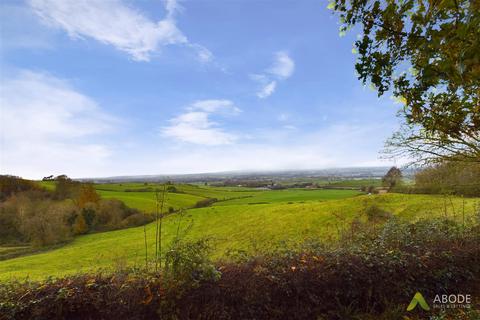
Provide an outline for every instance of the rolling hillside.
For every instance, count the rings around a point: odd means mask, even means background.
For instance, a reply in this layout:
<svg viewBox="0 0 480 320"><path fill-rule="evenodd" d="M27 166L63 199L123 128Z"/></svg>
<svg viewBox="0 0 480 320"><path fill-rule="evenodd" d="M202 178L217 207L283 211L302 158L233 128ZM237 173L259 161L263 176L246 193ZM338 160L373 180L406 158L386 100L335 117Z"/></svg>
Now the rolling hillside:
<svg viewBox="0 0 480 320"><path fill-rule="evenodd" d="M228 249L241 249L249 251L266 250L270 246L283 240L295 242L310 237L325 239L337 237L338 228L347 225L367 207L374 204L402 218L413 220L424 217L443 216L445 212L443 197L439 196L392 194L374 196L365 195L339 200L319 201L315 199L305 200L304 195L293 192L290 197L304 199L300 202L274 202L266 204L237 204L236 200L226 201L217 206L188 210L183 215L173 214L165 218L163 239L166 248L179 229L181 233L189 228L186 238L195 239L210 237L216 245L214 256L218 258L222 257ZM16 278L43 278L49 276L60 276L100 268L106 269L127 264L143 264L145 251L144 244L144 227L133 228L77 237L70 243L60 248L46 252L0 261L0 279ZM474 206L479 199L466 199L464 207L462 198L453 198L446 207L448 216L462 219L463 208L467 216L472 214ZM154 223L146 226L148 245L148 252L151 258L154 248Z"/></svg>

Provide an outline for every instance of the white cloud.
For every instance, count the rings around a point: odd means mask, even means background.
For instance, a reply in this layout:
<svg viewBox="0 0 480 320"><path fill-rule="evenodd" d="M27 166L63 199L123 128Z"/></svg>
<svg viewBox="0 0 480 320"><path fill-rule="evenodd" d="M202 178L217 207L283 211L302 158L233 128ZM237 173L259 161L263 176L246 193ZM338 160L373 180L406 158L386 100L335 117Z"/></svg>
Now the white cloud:
<svg viewBox="0 0 480 320"><path fill-rule="evenodd" d="M197 58L200 62L205 63L209 62L213 60L213 54L211 51L204 47L200 45L196 44L189 44L189 47L193 48L196 52L197 54Z"/></svg>
<svg viewBox="0 0 480 320"><path fill-rule="evenodd" d="M260 89L257 93L257 96L262 99L268 97L274 93L277 86L278 81L285 80L289 78L293 73L295 68L295 64L292 58L284 51L280 51L275 53L273 63L271 67L265 70L265 72L260 74L254 74L250 75L251 78L260 84Z"/></svg>
<svg viewBox="0 0 480 320"><path fill-rule="evenodd" d="M158 150L147 150L130 152L138 156L128 169L122 168L131 174L165 174L211 172L216 172L238 170L244 171L318 169L332 167L369 166L387 165L390 163L377 158L376 150L381 149L384 139L391 132L391 128L388 124L377 123L367 127L348 123L339 123L330 125L312 132L304 132L298 128L290 127L270 132L255 132L255 139L238 141L233 144L220 145L213 148L206 148L200 144L179 145L173 143Z"/></svg>
<svg viewBox="0 0 480 320"><path fill-rule="evenodd" d="M195 102L190 105L187 109L192 111L196 110L203 111L209 113L220 111L224 111L237 113L242 111L237 107L236 107L232 101L224 99L222 100L212 99L207 100L200 100Z"/></svg>
<svg viewBox="0 0 480 320"><path fill-rule="evenodd" d="M229 100L201 100L193 103L186 108L186 112L170 120L170 125L162 128L161 132L164 137L169 137L184 142L195 144L211 146L220 145L231 144L237 139L236 135L227 132L215 122L210 119L213 114L238 114L241 110L235 106L233 102Z"/></svg>
<svg viewBox="0 0 480 320"><path fill-rule="evenodd" d="M263 86L263 87L258 93L257 91L257 96L260 98L265 98L271 95L275 91L276 87L276 81L272 81Z"/></svg>
<svg viewBox="0 0 480 320"><path fill-rule="evenodd" d="M293 60L291 59L287 53L283 51L278 51L280 52L275 53L275 59L273 65L268 71L271 74L281 79L286 79L290 77L293 73L295 68L295 64Z"/></svg>
<svg viewBox="0 0 480 320"><path fill-rule="evenodd" d="M162 46L171 45L184 45L192 48L196 51L200 61L206 62L212 59L211 51L199 45L190 43L186 36L176 27L175 15L180 9L177 0L165 0L165 8L167 13L165 18L157 22L151 20L139 11L124 4L119 0L100 1L88 0L30 0L30 5L36 14L48 25L65 30L73 38L80 38L87 37L92 38L102 43L114 46L117 49L128 53L136 61L149 61L152 54L158 51Z"/></svg>
<svg viewBox="0 0 480 320"><path fill-rule="evenodd" d="M42 73L27 71L23 71L10 78L2 80L2 88L0 96L1 112L0 116L2 145L1 146L1 171L13 174L21 174L30 177L39 177L43 175L73 172L80 174L89 174L109 157L110 151L106 145L96 142L90 142L89 138L101 135L111 131L118 120L102 112L96 103L90 98L76 91L64 80Z"/></svg>

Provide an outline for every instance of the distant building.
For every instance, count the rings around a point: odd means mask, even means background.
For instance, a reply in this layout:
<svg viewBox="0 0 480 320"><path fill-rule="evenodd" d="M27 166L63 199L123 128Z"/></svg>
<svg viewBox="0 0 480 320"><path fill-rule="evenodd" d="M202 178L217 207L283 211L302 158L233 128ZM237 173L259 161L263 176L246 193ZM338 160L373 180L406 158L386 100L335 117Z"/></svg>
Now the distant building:
<svg viewBox="0 0 480 320"><path fill-rule="evenodd" d="M377 187L374 189L374 193L380 194L384 194L388 193L389 189L388 191L388 188L382 187Z"/></svg>

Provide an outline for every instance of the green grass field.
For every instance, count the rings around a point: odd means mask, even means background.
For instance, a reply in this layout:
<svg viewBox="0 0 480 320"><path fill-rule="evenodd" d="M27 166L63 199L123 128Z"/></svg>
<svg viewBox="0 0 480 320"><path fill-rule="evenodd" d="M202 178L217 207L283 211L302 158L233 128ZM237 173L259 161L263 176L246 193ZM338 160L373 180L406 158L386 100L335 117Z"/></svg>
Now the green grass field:
<svg viewBox="0 0 480 320"><path fill-rule="evenodd" d="M323 201L328 200L342 199L347 198L361 194L360 192L352 190L342 190L304 189L285 189L281 190L276 190L258 191L249 196L230 200L222 201L215 203L215 206L254 204L265 204L287 202Z"/></svg>
<svg viewBox="0 0 480 320"><path fill-rule="evenodd" d="M228 249L243 249L251 252L255 250L267 250L272 244L276 244L283 240L298 242L310 237L322 239L335 238L337 234L337 229L346 226L368 206L374 204L400 217L410 220L444 215L444 200L443 196L390 194L374 196L363 195L357 196L351 192L334 190L341 194L332 193L328 190L291 190L291 196L284 190L279 191L259 192L252 197L221 202L216 206L186 211L183 215L175 214L165 217L163 239L166 248L178 231L183 232L191 224L190 230L186 235L187 239L198 239L209 236L215 244L214 258L221 258ZM0 279L18 278L23 279L27 276L35 280L49 276L59 276L102 268L107 269L126 264L143 264L145 251L143 227L133 228L76 237L73 241L60 248L46 252L0 261ZM447 204L447 216L462 219L463 207L467 216L472 215L477 199L465 199L465 207L461 198L452 198ZM153 256L155 227L153 223L146 226L149 257ZM269 204L248 204L253 198L256 203L258 199L269 200ZM325 192L323 199L320 192ZM339 199L344 196L349 198Z"/></svg>
<svg viewBox="0 0 480 320"><path fill-rule="evenodd" d="M128 207L136 208L149 213L155 211L156 204L154 192L128 192L108 191L98 190L97 192L104 198L118 199L124 202ZM203 197L187 194L167 193L164 206L167 211L169 207L173 207L175 209L186 208L194 206L197 201L204 199Z"/></svg>
<svg viewBox="0 0 480 320"><path fill-rule="evenodd" d="M166 196L164 207L166 212L170 206L176 210L181 209L191 208L199 201L208 198L214 198L221 200L235 199L241 197L248 197L257 194L259 190L244 188L231 188L202 186L187 184L176 184L175 187L178 191L178 193L169 192ZM113 183L111 184L96 184L95 188L102 198L109 199L117 199L122 201L128 206L150 213L156 210L155 189L163 190L163 185L151 183L147 184L141 183ZM55 186L55 181L40 181L39 184L49 190L54 190Z"/></svg>

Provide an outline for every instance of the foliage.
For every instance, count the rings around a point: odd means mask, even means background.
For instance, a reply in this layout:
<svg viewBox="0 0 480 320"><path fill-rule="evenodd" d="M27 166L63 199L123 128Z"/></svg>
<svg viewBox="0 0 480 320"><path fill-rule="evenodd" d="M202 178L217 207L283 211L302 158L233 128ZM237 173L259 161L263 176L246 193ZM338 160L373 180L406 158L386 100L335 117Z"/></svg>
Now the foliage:
<svg viewBox="0 0 480 320"><path fill-rule="evenodd" d="M96 204L100 201L100 197L98 193L96 191L93 184L91 183L85 183L80 186L80 188L79 193L76 200L77 204L80 208L84 208L85 207L87 203L92 203Z"/></svg>
<svg viewBox="0 0 480 320"><path fill-rule="evenodd" d="M216 268L211 259L211 252L213 251L211 245L211 239L205 238L194 241L185 241L177 238L171 245L165 256L165 276L173 281L187 283L191 285L197 285L200 281L211 280L215 281L219 279L221 274Z"/></svg>
<svg viewBox="0 0 480 320"><path fill-rule="evenodd" d="M173 185L169 185L167 188L167 192L172 193L182 193L184 192L178 189Z"/></svg>
<svg viewBox="0 0 480 320"><path fill-rule="evenodd" d="M388 219L392 217L392 214L387 211L380 208L376 205L370 205L372 206L368 206L365 210L365 215L367 216L367 220L370 222L383 222Z"/></svg>
<svg viewBox="0 0 480 320"><path fill-rule="evenodd" d="M395 167L391 167L382 179L382 182L383 186L387 187L390 189L400 185L402 181L402 174L401 170L394 166Z"/></svg>
<svg viewBox="0 0 480 320"><path fill-rule="evenodd" d="M445 162L425 168L415 174L415 188L417 192L444 194L452 194L470 196L480 196L480 164L474 163Z"/></svg>
<svg viewBox="0 0 480 320"><path fill-rule="evenodd" d="M54 198L58 200L71 199L75 199L78 195L79 189L81 185L80 182L72 180L68 176L64 175L60 175L55 178L55 185Z"/></svg>
<svg viewBox="0 0 480 320"><path fill-rule="evenodd" d="M376 189L375 186L371 185L369 186L362 186L360 189L361 191L369 193L369 194L376 193Z"/></svg>
<svg viewBox="0 0 480 320"><path fill-rule="evenodd" d="M219 201L215 198L207 198L197 201L197 202L194 207L195 208L201 208L210 206L216 202Z"/></svg>
<svg viewBox="0 0 480 320"><path fill-rule="evenodd" d="M11 196L0 205L0 219L3 223L0 235L0 241L4 243L31 243L36 246L41 246L53 244L65 241L70 238L70 233L66 223L67 218L76 208L70 203L57 202L39 197L35 194L23 192Z"/></svg>
<svg viewBox="0 0 480 320"><path fill-rule="evenodd" d="M363 83L369 82L377 89L379 97L390 90L405 105L401 112L406 121L403 131L399 132L390 143L391 147L403 149L407 154L426 160L444 159L480 162L480 41L480 3L476 1L461 0L455 1L431 1L407 0L403 1L359 0L333 0L329 7L335 10L340 17L342 33L359 24L361 32L355 44L358 57L355 67L359 78Z"/></svg>
<svg viewBox="0 0 480 320"><path fill-rule="evenodd" d="M73 236L95 231L103 231L141 225L152 221L152 217L143 215L137 210L129 208L119 200L101 199L97 196L88 199L97 202L84 202L82 207L77 206L79 202L70 200L55 200L51 193L43 191L26 191L13 194L0 204L0 244L30 244L37 247L47 246L62 243L70 240ZM90 195L95 194L88 191ZM80 190L87 190L81 187Z"/></svg>
<svg viewBox="0 0 480 320"><path fill-rule="evenodd" d="M39 191L43 190L38 184L34 182L29 180L23 179L19 177L7 175L0 175L0 201L3 201L13 194L24 191Z"/></svg>
<svg viewBox="0 0 480 320"><path fill-rule="evenodd" d="M86 222L83 214L78 214L75 219L75 222L73 226L73 232L75 235L79 235L84 234L88 232L88 226Z"/></svg>

